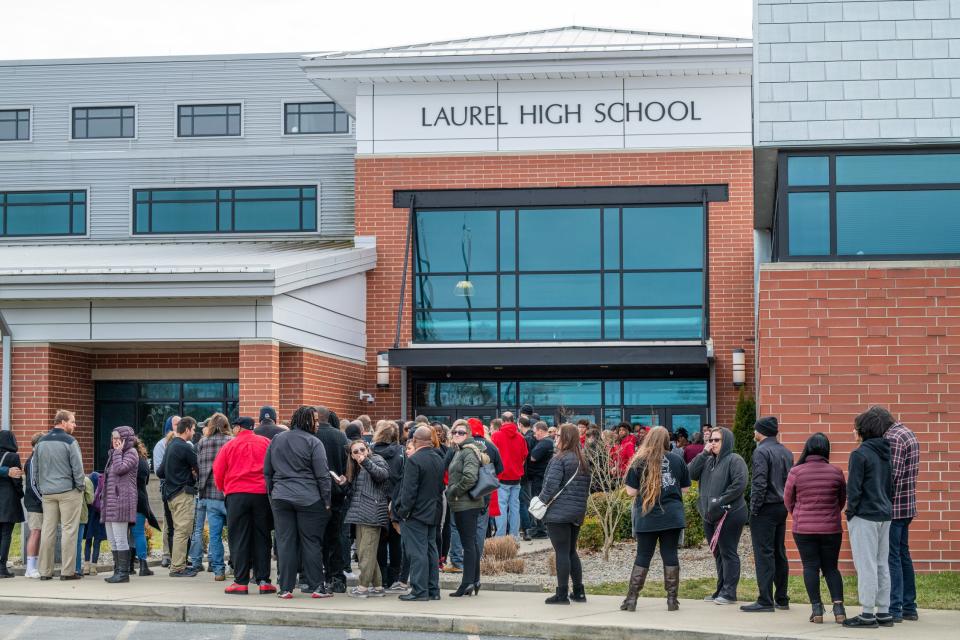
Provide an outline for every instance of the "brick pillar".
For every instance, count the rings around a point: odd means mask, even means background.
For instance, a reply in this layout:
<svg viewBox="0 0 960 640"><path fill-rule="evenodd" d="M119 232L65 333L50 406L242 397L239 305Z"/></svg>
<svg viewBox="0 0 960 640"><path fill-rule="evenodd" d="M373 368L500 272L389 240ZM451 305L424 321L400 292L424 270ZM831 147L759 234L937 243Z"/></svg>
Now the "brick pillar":
<svg viewBox="0 0 960 640"><path fill-rule="evenodd" d="M281 356L280 419L286 421L300 405L323 405L333 410L342 419L352 419L365 412L375 418L391 416L380 409L379 394L375 405L360 402L358 394L362 391L377 393L376 387L365 385L365 367L363 363L305 349L286 349Z"/></svg>
<svg viewBox="0 0 960 640"><path fill-rule="evenodd" d="M262 406L268 405L279 409L280 401L280 352L278 342L273 340L240 340L239 348L240 415L256 418Z"/></svg>

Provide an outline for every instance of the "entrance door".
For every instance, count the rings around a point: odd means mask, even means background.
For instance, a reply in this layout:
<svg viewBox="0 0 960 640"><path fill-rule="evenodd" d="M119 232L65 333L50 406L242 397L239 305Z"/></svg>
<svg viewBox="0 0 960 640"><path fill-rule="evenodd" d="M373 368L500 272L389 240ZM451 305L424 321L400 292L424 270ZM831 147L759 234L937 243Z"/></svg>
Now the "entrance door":
<svg viewBox="0 0 960 640"><path fill-rule="evenodd" d="M665 426L666 422L666 410L661 407L626 407L623 420L632 425L640 425L644 427Z"/></svg>
<svg viewBox="0 0 960 640"><path fill-rule="evenodd" d="M668 410L667 426L675 433L678 428L685 428L689 436L700 430L702 426L707 420L705 407L692 406L690 407L670 407Z"/></svg>
<svg viewBox="0 0 960 640"><path fill-rule="evenodd" d="M593 424L599 424L602 415L599 407L563 407L555 410L554 414L557 420L558 425L566 422L574 424L579 420L586 419Z"/></svg>
<svg viewBox="0 0 960 640"><path fill-rule="evenodd" d="M471 408L458 409L456 412L457 418L462 419L477 418L481 420L484 425L489 425L491 420L497 417L497 412L495 407L469 407Z"/></svg>

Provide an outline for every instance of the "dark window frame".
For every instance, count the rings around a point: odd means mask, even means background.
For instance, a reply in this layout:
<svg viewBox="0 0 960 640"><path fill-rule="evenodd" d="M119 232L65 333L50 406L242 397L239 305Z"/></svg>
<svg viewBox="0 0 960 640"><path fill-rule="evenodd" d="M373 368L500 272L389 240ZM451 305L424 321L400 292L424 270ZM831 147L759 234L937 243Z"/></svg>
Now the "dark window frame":
<svg viewBox="0 0 960 640"><path fill-rule="evenodd" d="M336 135L349 134L351 126L350 124L351 120L349 114L336 103L332 101L309 101L303 102L297 101L283 102L283 135L293 136L316 135ZM333 117L334 125L334 129L330 131L291 131L291 120L295 117L299 126L302 121L302 115L304 115L302 108L305 105L332 105L332 109L330 113ZM343 130L336 129L337 115L344 114L346 126ZM296 112L291 112L291 107L296 107Z"/></svg>
<svg viewBox="0 0 960 640"><path fill-rule="evenodd" d="M101 105L75 106L71 108L71 140L99 140L122 139L135 139L137 135L137 112L136 105L126 104L128 105ZM95 136L89 136L89 124L91 120L117 120L120 128L120 135ZM120 109L120 116L98 116L91 113L108 109ZM131 135L123 135L123 129L126 122L130 124ZM85 136L78 135L78 125L81 121L86 132ZM83 112L82 117L79 112Z"/></svg>
<svg viewBox="0 0 960 640"><path fill-rule="evenodd" d="M0 108L0 115L5 114L13 114L11 118L6 121L14 123L15 138L0 138L0 143L9 142L28 142L32 141L32 108L28 107L14 107L10 108ZM26 133L26 137L20 137L19 131L21 123L25 123Z"/></svg>
<svg viewBox="0 0 960 640"><path fill-rule="evenodd" d="M960 253L929 253L837 255L837 214L836 199L837 193L853 192L925 191L960 190L960 183L840 185L836 183L836 156L851 156L960 154L960 150L955 147L946 148L930 147L907 149L883 147L867 149L827 149L780 152L777 161L777 193L775 204L773 254L775 262L843 262L868 261L941 260L960 259ZM789 242L789 215L788 196L794 193L827 193L829 200L829 218L830 252L826 255L791 254ZM829 165L828 184L789 186L787 164L790 157L827 157Z"/></svg>
<svg viewBox="0 0 960 640"><path fill-rule="evenodd" d="M41 237L69 237L86 236L89 222L89 192L85 189L64 189L62 190L14 190L0 191L0 239L4 240ZM65 233L56 233L8 234L8 213L10 208L26 207L37 205L59 205L68 207L69 231ZM28 203L8 203L9 194L30 194L69 194L69 198L65 201L36 202ZM80 230L75 229L73 213L73 206L83 206L83 224ZM83 194L79 199L78 194Z"/></svg>
<svg viewBox="0 0 960 640"><path fill-rule="evenodd" d="M202 103L177 103L176 108L176 128L177 138L230 138L243 137L244 131L243 120L244 104L240 102ZM199 134L194 133L196 118L217 118L222 116L225 120L225 133ZM198 115L192 110L197 107L224 107L224 114L204 114ZM237 120L237 133L230 133L230 120L234 116ZM183 118L190 118L190 133L184 133ZM235 115L230 113L230 107L237 107L238 111ZM183 111L187 109L192 111L188 115Z"/></svg>

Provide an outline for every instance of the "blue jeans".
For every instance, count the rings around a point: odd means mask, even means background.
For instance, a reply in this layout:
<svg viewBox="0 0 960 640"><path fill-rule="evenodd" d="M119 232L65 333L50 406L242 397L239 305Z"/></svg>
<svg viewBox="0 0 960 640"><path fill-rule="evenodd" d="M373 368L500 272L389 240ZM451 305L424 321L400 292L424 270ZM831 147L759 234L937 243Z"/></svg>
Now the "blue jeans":
<svg viewBox="0 0 960 640"><path fill-rule="evenodd" d="M147 559L147 544L145 532L145 515L138 513L132 532L137 559Z"/></svg>
<svg viewBox="0 0 960 640"><path fill-rule="evenodd" d="M451 527L451 540L448 555L448 560L450 564L458 568L462 568L464 552L460 534L456 526L456 521L451 517L450 523Z"/></svg>
<svg viewBox="0 0 960 640"><path fill-rule="evenodd" d="M519 508L520 504L520 484L501 484L498 490L498 498L501 515L496 517L497 527L497 535L500 536L510 534L518 538L519 534L520 514Z"/></svg>
<svg viewBox="0 0 960 640"><path fill-rule="evenodd" d="M81 522L78 526L77 548L76 557L76 572L78 575L82 575L82 570L83 558L82 547L85 535L86 524Z"/></svg>
<svg viewBox="0 0 960 640"><path fill-rule="evenodd" d="M909 527L913 518L892 520L889 537L889 565L891 585L890 600L890 614L897 619L905 614L917 614L915 576L912 560L909 549Z"/></svg>
<svg viewBox="0 0 960 640"><path fill-rule="evenodd" d="M530 482L525 478L521 480L520 505L520 528L528 533L533 524L532 519L529 513L529 507L531 496Z"/></svg>
<svg viewBox="0 0 960 640"><path fill-rule="evenodd" d="M190 560L194 567L201 563L203 554L203 542L202 537L204 522L209 523L209 537L208 558L214 575L223 575L225 571L224 557L225 553L222 538L222 534L226 519L226 510L224 501L213 499L199 499L197 503L194 531L189 550Z"/></svg>

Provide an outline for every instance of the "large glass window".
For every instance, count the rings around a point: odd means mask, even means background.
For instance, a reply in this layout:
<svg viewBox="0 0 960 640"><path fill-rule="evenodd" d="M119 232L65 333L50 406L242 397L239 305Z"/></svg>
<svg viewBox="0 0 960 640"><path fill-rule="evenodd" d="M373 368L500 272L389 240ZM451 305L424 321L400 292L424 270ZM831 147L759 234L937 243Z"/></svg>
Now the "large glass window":
<svg viewBox="0 0 960 640"><path fill-rule="evenodd" d="M195 233L292 232L317 230L317 188L309 186L267 187L171 189L134 190L134 231L138 234Z"/></svg>
<svg viewBox="0 0 960 640"><path fill-rule="evenodd" d="M781 259L828 259L944 257L960 255L960 152L908 153L900 152L821 153L788 154L782 158L780 191L777 252Z"/></svg>
<svg viewBox="0 0 960 640"><path fill-rule="evenodd" d="M120 138L135 138L135 108L131 106L113 106L111 107L78 107L73 109L72 138L77 139Z"/></svg>
<svg viewBox="0 0 960 640"><path fill-rule="evenodd" d="M0 141L25 141L30 139L30 109L7 109L5 110L0 110Z"/></svg>
<svg viewBox="0 0 960 640"><path fill-rule="evenodd" d="M85 191L31 191L27 192L0 192L0 236L6 237L27 236L81 235L86 234L86 208L87 200Z"/></svg>
<svg viewBox="0 0 960 640"><path fill-rule="evenodd" d="M284 132L289 135L347 133L349 132L349 116L345 111L333 102L311 102L307 103L285 103L284 108Z"/></svg>
<svg viewBox="0 0 960 640"><path fill-rule="evenodd" d="M178 113L178 137L200 137L241 136L241 104L206 104L204 105L179 105L177 109Z"/></svg>
<svg viewBox="0 0 960 640"><path fill-rule="evenodd" d="M420 342L506 341L536 342L569 341L700 339L704 332L704 208L700 206L567 207L502 209L417 210L415 230L415 303L414 340Z"/></svg>

